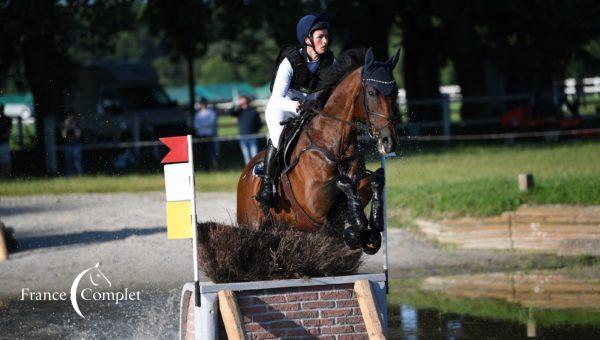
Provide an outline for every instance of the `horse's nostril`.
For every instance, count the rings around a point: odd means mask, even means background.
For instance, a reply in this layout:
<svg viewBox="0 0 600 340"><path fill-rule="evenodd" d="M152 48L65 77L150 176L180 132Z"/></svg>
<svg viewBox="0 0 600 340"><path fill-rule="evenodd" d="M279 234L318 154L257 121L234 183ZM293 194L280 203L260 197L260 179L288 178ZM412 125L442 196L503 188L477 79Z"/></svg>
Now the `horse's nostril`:
<svg viewBox="0 0 600 340"><path fill-rule="evenodd" d="M384 145L388 145L389 141L388 137L384 137L382 140L382 141Z"/></svg>

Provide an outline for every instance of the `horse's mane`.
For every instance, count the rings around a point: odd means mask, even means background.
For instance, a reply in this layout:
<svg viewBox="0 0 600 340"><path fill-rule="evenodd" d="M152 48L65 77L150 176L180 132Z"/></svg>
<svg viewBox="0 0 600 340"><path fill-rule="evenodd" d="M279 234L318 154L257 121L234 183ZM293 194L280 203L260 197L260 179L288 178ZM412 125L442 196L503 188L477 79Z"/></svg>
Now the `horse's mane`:
<svg viewBox="0 0 600 340"><path fill-rule="evenodd" d="M347 75L359 67L363 66L366 52L365 48L357 48L346 51L338 57L340 58L336 58L336 62L322 71L319 78L319 84L317 88L317 91L321 90L328 95L335 86Z"/></svg>

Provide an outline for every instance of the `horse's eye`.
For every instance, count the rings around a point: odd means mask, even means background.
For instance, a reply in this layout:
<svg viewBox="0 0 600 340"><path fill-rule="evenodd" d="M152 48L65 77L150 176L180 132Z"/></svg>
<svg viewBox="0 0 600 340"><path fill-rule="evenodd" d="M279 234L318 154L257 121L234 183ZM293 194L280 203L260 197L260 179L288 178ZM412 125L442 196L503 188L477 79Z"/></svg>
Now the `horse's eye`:
<svg viewBox="0 0 600 340"><path fill-rule="evenodd" d="M375 91L369 90L368 93L370 96L374 96L375 95L374 92Z"/></svg>

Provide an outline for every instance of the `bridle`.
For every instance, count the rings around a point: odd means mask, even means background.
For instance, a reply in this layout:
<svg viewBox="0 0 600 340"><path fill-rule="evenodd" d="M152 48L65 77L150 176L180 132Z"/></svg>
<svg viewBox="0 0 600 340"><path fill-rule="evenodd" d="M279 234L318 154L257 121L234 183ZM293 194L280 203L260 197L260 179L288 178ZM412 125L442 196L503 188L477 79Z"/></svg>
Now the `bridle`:
<svg viewBox="0 0 600 340"><path fill-rule="evenodd" d="M396 82L394 81L386 82L374 79L361 79L361 91L363 95L363 111L365 112L366 118L367 132L369 136L373 139L379 139L381 136L383 130L393 123L393 120L389 115L385 115L375 111L370 110L369 106L367 103L367 97L366 82L369 81L377 82L385 84L392 84ZM388 122L381 126L374 126L371 120L371 116L376 116L384 118ZM355 100L356 101L359 96L357 96Z"/></svg>
<svg viewBox="0 0 600 340"><path fill-rule="evenodd" d="M366 118L367 132L370 138L377 139L381 136L383 130L391 124L395 124L395 120L388 115L385 115L375 111L371 111L367 103L367 99L366 82L368 81L377 82L385 84L393 84L395 81L386 82L375 79L367 79L362 79L360 92L362 92L363 100L363 111L365 112ZM328 118L350 125L354 128L358 127L359 123L356 121L351 121L345 120L323 111L314 109L315 112ZM376 116L381 117L387 120L387 123L381 126L375 126L371 121L371 116ZM355 97L355 106L360 95L360 94Z"/></svg>

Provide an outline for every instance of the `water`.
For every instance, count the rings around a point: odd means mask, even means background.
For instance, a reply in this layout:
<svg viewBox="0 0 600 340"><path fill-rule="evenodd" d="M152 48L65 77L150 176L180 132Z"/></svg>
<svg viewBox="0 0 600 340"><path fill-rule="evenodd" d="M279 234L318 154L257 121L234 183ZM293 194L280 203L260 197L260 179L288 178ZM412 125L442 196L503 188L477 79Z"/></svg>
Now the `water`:
<svg viewBox="0 0 600 340"><path fill-rule="evenodd" d="M392 281L390 294L388 300L388 314L390 326L390 338L401 339L524 339L529 338L556 339L600 339L600 279L553 272L518 272L434 277L409 281Z"/></svg>
<svg viewBox="0 0 600 340"><path fill-rule="evenodd" d="M0 306L0 338L18 339L47 338L113 339L118 338L157 338L174 339L178 337L179 308L180 290L142 289L140 295L140 301L128 301L115 305L114 303L98 301L79 301L79 307L87 319L83 319L75 313L69 301L27 301L13 300Z"/></svg>
<svg viewBox="0 0 600 340"><path fill-rule="evenodd" d="M434 309L421 309L408 305L389 306L390 338L411 340L422 339L528 339L528 333L527 324L496 318L481 318L459 313L445 312ZM558 324L549 326L536 325L535 332L530 338L549 339L600 339L600 325L579 325Z"/></svg>
<svg viewBox="0 0 600 340"><path fill-rule="evenodd" d="M390 293L388 297L389 337L395 339L522 339L532 338L549 339L600 339L600 279L574 277L566 274L531 272L527 273L506 273L432 277L415 280L397 280L390 283ZM84 320L75 313L68 301L27 302L18 300L0 301L0 329L2 338L123 338L159 338L174 339L178 337L179 308L180 289L141 289L141 301L128 301L117 305L95 301L80 304L81 309L88 319Z"/></svg>

